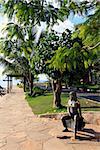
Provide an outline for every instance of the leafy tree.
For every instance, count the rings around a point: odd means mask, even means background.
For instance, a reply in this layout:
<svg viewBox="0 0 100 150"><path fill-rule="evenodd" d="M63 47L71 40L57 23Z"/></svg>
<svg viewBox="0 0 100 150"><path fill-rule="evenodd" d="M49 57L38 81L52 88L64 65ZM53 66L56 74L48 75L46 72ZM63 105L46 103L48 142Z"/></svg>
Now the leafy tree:
<svg viewBox="0 0 100 150"><path fill-rule="evenodd" d="M83 45L81 39L77 38L73 39L71 39L72 32L71 34L70 30L66 30L62 35L59 35L53 31L51 33L42 35L38 44L38 46L35 50L35 60L37 68L37 71L41 72L39 73L44 73L44 72L50 76L53 80L52 81L52 85L54 96L54 106L61 107L61 98L62 82L65 82L65 78L68 79L69 86L70 85L72 85L73 81L79 82L83 75L85 71L84 61L88 60L84 53L87 53L87 57L88 56L88 52L86 52L83 48L82 50Z"/></svg>
<svg viewBox="0 0 100 150"><path fill-rule="evenodd" d="M100 32L99 28L100 20L99 22L100 14L100 5L98 4L95 10L93 11L95 11L94 14L88 16L88 18L85 23L84 23L80 25L76 26L76 31L78 31L74 34L76 35L78 34L80 38L82 38L84 44L86 48L88 48L90 50L97 48L98 48L98 47L100 44L99 38Z"/></svg>
<svg viewBox="0 0 100 150"><path fill-rule="evenodd" d="M84 23L80 25L76 26L76 29L74 33L73 32L73 36L74 38L78 36L79 37L82 39L84 46L83 48L89 53L89 57L88 61L83 62L85 63L85 67L88 68L88 72L90 72L90 75L93 69L96 69L97 72L100 72L99 65L100 65L99 61L100 55L100 32L99 28L100 20L99 22L100 14L100 4L99 0L96 4L96 6L94 10L94 13L92 15L88 15L88 18L85 23Z"/></svg>
<svg viewBox="0 0 100 150"><path fill-rule="evenodd" d="M43 70L47 69L45 72L49 74L54 80L53 81L54 100L54 105L58 106L59 108L61 105L61 97L60 99L61 91L61 82L63 81L67 73L67 78L69 75L70 85L74 82L72 81L78 81L80 84L80 79L83 79L83 82L88 82L88 77L90 69L90 67L94 65L98 56L99 53L95 52L96 51L91 51L85 46L85 42L84 42L86 37L85 36L83 40L78 31L74 31L76 32L72 34L73 36L71 37L71 33L67 31L67 35L66 32L59 36L53 32L45 36L44 34L42 40L41 38L38 47L36 50L37 61L36 61L39 68L39 63L40 65L40 69L37 70ZM47 63L48 61L50 65L48 67L48 63ZM48 53L51 52L51 55Z"/></svg>
<svg viewBox="0 0 100 150"><path fill-rule="evenodd" d="M34 61L34 48L39 48L36 46L35 39L36 29L37 25L40 25L41 21L46 22L49 28L51 26L56 22L57 22L57 19L64 20L68 17L70 13L75 14L79 13L82 14L87 13L88 9L93 8L95 7L96 3L96 1L89 3L87 1L83 2L79 2L71 0L70 1L64 0L65 1L59 0L58 1L58 5L57 9L53 4L54 3L48 3L47 1L43 0L8 0L3 2L3 4L5 12L7 15L10 21L10 24L8 24L7 31L8 32L6 38L9 38L8 51L10 46L10 49L13 53L12 45L10 44L14 43L14 45L16 48L18 55L23 56L28 60L30 67L30 73L34 75L35 69L37 65L37 62ZM59 46L55 43L54 42L49 44L53 45L52 44L54 45L53 49L57 50ZM44 62L43 58L42 60L42 64ZM53 55L51 51L51 56Z"/></svg>
<svg viewBox="0 0 100 150"><path fill-rule="evenodd" d="M8 0L10 1L5 1L4 5L5 11L5 12L8 16L8 17L11 21L11 23L8 23L7 27L6 28L6 36L4 40L6 39L5 47L7 51L6 52L6 57L10 59L11 59L10 55L9 54L14 52L16 50L17 55L20 55L20 57L24 56L28 61L31 79L33 78L35 72L34 63L34 59L31 59L31 53L33 53L33 49L35 41L35 26L40 24L40 21L46 21L49 25L50 19L54 21L55 23L55 19L56 15L55 14L57 10L51 4L47 5L45 1L33 0L35 1L12 0ZM31 93L32 91L32 85L33 79L31 82ZM2 38L2 43L4 42ZM26 12L27 10L27 14Z"/></svg>
<svg viewBox="0 0 100 150"><path fill-rule="evenodd" d="M0 61L3 65L4 63L5 68L3 73L15 75L23 75L25 77L28 84L28 86L31 92L31 78L30 65L28 59L25 59L27 58L23 55L21 55L22 52L20 48L19 50L17 46L16 48L17 41L15 42L13 42L9 40L5 40L4 42L4 39L1 43L0 50L1 54L3 51L3 56L0 57Z"/></svg>

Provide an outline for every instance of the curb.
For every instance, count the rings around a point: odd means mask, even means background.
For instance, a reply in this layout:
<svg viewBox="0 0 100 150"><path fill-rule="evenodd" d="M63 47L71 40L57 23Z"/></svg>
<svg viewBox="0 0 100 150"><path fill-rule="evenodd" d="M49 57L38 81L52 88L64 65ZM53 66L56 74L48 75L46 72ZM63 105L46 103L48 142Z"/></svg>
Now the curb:
<svg viewBox="0 0 100 150"><path fill-rule="evenodd" d="M84 118L86 123L89 124L100 125L100 111L98 112L83 112L83 115L82 115ZM48 118L57 120L61 120L62 117L68 113L53 113L51 114L46 114L38 115L38 117L43 118Z"/></svg>

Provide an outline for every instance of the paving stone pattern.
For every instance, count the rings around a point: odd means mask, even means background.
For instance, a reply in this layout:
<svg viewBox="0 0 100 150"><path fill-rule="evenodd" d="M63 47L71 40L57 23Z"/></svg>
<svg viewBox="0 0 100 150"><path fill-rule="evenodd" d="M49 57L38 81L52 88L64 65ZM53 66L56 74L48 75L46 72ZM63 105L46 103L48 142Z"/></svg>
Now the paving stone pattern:
<svg viewBox="0 0 100 150"><path fill-rule="evenodd" d="M100 139L99 134L100 130L100 126L89 124L86 125L86 131L77 133L78 139L74 140L72 139L73 135L73 132L64 133L62 132L63 128L62 124L60 120L51 119L47 118L40 118L34 115L31 109L28 105L25 99L24 95L23 90L18 88L14 88L11 94L6 94L6 95L2 97L0 97L0 150L87 150L99 150L100 148ZM92 133L88 132L88 131L92 130L93 132Z"/></svg>

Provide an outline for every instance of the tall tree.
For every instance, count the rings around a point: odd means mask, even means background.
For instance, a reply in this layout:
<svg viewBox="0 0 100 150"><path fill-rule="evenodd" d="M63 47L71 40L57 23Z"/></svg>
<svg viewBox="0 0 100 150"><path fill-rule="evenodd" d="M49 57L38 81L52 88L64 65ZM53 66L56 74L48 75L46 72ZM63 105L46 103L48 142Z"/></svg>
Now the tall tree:
<svg viewBox="0 0 100 150"><path fill-rule="evenodd" d="M36 29L37 25L40 25L41 21L46 22L49 28L51 26L56 22L57 22L57 19L64 20L72 13L72 14L76 14L78 13L83 14L87 12L89 8L94 8L96 4L96 1L94 1L90 3L86 1L82 2L75 1L71 0L70 1L64 0L65 1L59 0L57 2L57 7L54 6L53 3L51 3L45 0L5 0L3 4L5 12L7 15L11 23L8 26L7 30L9 30L9 31L6 37L9 37L10 41L15 43L17 48L18 54L19 52L19 48L21 51L20 55L21 54L25 56L29 62L30 66L30 72L32 73L34 69L36 62L34 62L34 47L36 47L35 38ZM18 40L19 38L19 41L15 41ZM11 47L10 43L9 44ZM21 46L20 44L21 42Z"/></svg>
<svg viewBox="0 0 100 150"><path fill-rule="evenodd" d="M3 41L1 43L0 49L0 53L4 54L2 56L1 54L0 61L3 65L4 63L5 69L4 67L4 71L3 73L15 75L21 75L25 77L29 86L29 90L31 87L31 82L30 69L30 65L28 60L23 54L22 56L22 51L21 47L22 48L21 46L18 50L18 47L16 47L16 44L18 44L17 42L19 41L15 40L15 42L8 39L5 39L5 42L3 38Z"/></svg>
<svg viewBox="0 0 100 150"><path fill-rule="evenodd" d="M65 77L69 80L69 84L72 85L73 81L74 80L79 82L83 75L85 71L84 60L85 62L88 58L84 55L84 49L82 49L83 45L81 39L77 38L72 39L71 37L72 33L67 29L65 32L60 35L59 35L53 31L51 33L42 35L38 44L38 46L35 50L35 56L37 71L40 71L40 73L44 73L44 72L49 75L52 79L52 87L54 95L54 103L53 101L54 106L59 107L61 107L61 100L62 80L63 82ZM74 74L78 74L77 76ZM86 52L88 56L88 54L86 51L85 54Z"/></svg>
<svg viewBox="0 0 100 150"><path fill-rule="evenodd" d="M91 75L91 70L96 69L98 73L99 71L100 73L99 65L100 65L99 61L100 55L100 32L99 27L100 21L99 17L100 19L100 2L98 1L97 1L95 9L91 10L94 11L93 14L88 15L86 22L80 25L76 26L76 29L74 33L73 32L73 37L77 37L77 36L81 38L83 42L84 46L84 49L89 53L89 57L88 61L85 61L85 65L88 69Z"/></svg>

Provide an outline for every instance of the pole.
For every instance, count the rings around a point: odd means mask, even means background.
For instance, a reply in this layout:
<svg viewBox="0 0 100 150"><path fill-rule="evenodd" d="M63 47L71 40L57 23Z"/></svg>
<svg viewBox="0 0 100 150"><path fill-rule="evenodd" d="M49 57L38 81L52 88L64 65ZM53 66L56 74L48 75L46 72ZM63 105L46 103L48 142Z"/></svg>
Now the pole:
<svg viewBox="0 0 100 150"><path fill-rule="evenodd" d="M12 77L10 77L10 91L11 93L12 85Z"/></svg>
<svg viewBox="0 0 100 150"><path fill-rule="evenodd" d="M25 89L26 85L26 78L24 76L24 92L26 92L26 87Z"/></svg>
<svg viewBox="0 0 100 150"><path fill-rule="evenodd" d="M9 93L9 77L8 75L7 86L7 93Z"/></svg>

